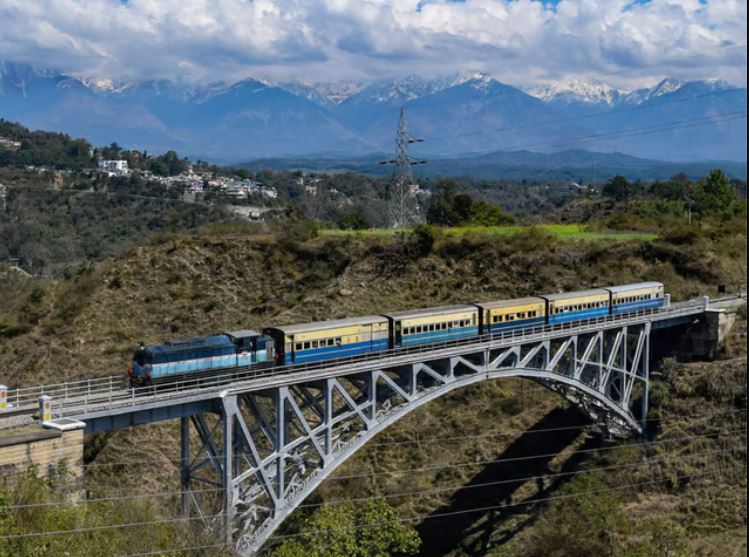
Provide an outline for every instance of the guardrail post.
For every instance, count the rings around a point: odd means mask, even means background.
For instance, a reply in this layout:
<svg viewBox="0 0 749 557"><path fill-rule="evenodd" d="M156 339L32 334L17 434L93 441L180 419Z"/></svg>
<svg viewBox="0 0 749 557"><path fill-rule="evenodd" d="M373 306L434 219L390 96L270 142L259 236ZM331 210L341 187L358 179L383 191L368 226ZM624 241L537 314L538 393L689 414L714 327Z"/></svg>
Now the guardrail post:
<svg viewBox="0 0 749 557"><path fill-rule="evenodd" d="M42 425L52 420L52 398L47 395L40 395L38 401L39 399L39 418Z"/></svg>
<svg viewBox="0 0 749 557"><path fill-rule="evenodd" d="M3 385L0 385L0 412L2 412L6 410L8 406L7 403L7 386Z"/></svg>

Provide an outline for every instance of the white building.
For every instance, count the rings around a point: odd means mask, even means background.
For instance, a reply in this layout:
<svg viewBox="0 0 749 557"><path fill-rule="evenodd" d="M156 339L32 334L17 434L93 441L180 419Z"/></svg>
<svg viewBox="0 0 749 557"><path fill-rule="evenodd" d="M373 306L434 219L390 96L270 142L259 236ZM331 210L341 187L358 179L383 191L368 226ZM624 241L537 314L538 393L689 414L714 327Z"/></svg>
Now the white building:
<svg viewBox="0 0 749 557"><path fill-rule="evenodd" d="M102 172L107 172L121 174L127 174L129 171L128 164L126 160L100 160L98 163L98 170Z"/></svg>

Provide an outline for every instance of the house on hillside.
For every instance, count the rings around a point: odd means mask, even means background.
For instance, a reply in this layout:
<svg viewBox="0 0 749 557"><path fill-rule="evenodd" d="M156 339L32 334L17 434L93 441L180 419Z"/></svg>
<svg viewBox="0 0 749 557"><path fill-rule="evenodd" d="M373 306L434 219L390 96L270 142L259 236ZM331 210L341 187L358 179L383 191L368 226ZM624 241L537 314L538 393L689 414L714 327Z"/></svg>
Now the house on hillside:
<svg viewBox="0 0 749 557"><path fill-rule="evenodd" d="M125 175L129 173L128 163L127 160L99 160L98 163L98 170L101 172L107 173L115 175Z"/></svg>

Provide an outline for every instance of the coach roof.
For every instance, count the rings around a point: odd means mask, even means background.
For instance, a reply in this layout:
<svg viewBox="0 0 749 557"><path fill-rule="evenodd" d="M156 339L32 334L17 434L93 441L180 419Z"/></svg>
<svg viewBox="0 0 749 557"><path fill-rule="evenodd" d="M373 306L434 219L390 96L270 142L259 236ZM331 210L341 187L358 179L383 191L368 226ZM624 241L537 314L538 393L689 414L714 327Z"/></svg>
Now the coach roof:
<svg viewBox="0 0 749 557"><path fill-rule="evenodd" d="M351 326L364 326L374 324L385 324L389 321L385 317L378 315L373 315L369 316L355 317L341 319L299 324L282 325L269 328L265 330L277 330L281 331L287 335L291 335L313 331L343 328Z"/></svg>
<svg viewBox="0 0 749 557"><path fill-rule="evenodd" d="M423 317L449 315L449 314L469 312L477 312L478 310L475 306L469 305L453 305L449 306L446 306L396 312L384 314L388 317L398 320Z"/></svg>
<svg viewBox="0 0 749 557"><path fill-rule="evenodd" d="M590 296L601 296L599 295L607 296L609 295L609 291L605 289L590 289L581 291L568 292L546 295L542 295L541 297L551 302L573 299Z"/></svg>
<svg viewBox="0 0 749 557"><path fill-rule="evenodd" d="M613 293L625 292L630 291L643 289L656 288L662 288L663 284L659 282L644 282L610 287L606 288Z"/></svg>

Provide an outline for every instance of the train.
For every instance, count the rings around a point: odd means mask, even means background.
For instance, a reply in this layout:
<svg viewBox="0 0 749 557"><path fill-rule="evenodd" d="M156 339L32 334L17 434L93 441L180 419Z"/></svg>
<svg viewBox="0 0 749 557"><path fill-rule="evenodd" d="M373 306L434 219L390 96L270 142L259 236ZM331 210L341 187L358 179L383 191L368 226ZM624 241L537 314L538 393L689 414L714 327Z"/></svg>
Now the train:
<svg viewBox="0 0 749 557"><path fill-rule="evenodd" d="M420 309L317 322L270 327L261 331L249 330L230 331L210 336L168 342L158 345L141 345L136 349L128 373L131 387L139 387L192 377L200 377L239 367L269 368L275 366L290 366L331 359L374 353L380 351L442 342L505 332L533 326L554 325L587 319L662 307L669 303L661 282L641 282L623 285L513 299Z"/></svg>

